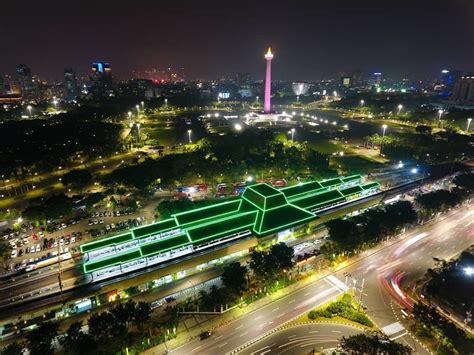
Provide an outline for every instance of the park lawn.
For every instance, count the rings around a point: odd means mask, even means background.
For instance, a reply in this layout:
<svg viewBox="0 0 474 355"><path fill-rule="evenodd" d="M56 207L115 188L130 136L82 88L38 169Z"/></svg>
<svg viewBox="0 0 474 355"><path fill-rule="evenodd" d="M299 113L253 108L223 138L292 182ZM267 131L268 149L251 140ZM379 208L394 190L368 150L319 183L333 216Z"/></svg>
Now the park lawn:
<svg viewBox="0 0 474 355"><path fill-rule="evenodd" d="M354 155L348 156L330 156L330 168L338 168L350 173L361 173L363 174L372 169L381 168L383 164L372 161L360 156Z"/></svg>

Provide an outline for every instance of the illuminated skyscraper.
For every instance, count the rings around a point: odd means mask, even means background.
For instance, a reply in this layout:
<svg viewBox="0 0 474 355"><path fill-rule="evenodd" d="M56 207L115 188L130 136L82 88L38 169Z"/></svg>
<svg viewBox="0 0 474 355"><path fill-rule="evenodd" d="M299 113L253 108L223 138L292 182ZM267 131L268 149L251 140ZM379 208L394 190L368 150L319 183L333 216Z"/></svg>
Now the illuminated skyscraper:
<svg viewBox="0 0 474 355"><path fill-rule="evenodd" d="M24 64L20 64L17 68L16 73L17 71L18 80L20 87L21 93L23 98L30 99L35 99L38 95L38 86L33 77L31 70L28 66Z"/></svg>
<svg viewBox="0 0 474 355"><path fill-rule="evenodd" d="M92 74L90 78L92 85L92 91L93 95L97 97L104 96L109 92L111 92L112 88L112 75L110 65L109 63L100 62L96 62L92 64Z"/></svg>
<svg viewBox="0 0 474 355"><path fill-rule="evenodd" d="M265 55L266 63L266 75L265 82L264 103L264 112L266 113L270 113L271 111L271 62L273 58L273 55L271 51L271 48L267 48L269 49Z"/></svg>
<svg viewBox="0 0 474 355"><path fill-rule="evenodd" d="M66 100L68 101L72 101L77 99L79 91L78 89L77 82L76 74L73 70L69 68L64 70L64 77L66 96Z"/></svg>

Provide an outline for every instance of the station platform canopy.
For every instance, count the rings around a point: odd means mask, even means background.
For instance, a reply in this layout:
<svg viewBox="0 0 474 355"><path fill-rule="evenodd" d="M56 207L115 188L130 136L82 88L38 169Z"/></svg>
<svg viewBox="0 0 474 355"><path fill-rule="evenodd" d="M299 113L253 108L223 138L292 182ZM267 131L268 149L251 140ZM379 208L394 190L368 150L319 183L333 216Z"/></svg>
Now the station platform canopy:
<svg viewBox="0 0 474 355"><path fill-rule="evenodd" d="M131 229L125 233L84 244L80 248L83 254L95 253L83 266L85 272L92 272L136 259L151 257L175 250L186 248L194 249L220 244L232 239L253 235L260 238L316 220L318 211L358 196L362 196L374 192L380 187L376 182L362 184L360 175L346 177L340 177L323 181L313 181L278 189L266 183L261 183L248 186L242 195L223 202L218 202L212 205L175 214L171 218L147 225Z"/></svg>

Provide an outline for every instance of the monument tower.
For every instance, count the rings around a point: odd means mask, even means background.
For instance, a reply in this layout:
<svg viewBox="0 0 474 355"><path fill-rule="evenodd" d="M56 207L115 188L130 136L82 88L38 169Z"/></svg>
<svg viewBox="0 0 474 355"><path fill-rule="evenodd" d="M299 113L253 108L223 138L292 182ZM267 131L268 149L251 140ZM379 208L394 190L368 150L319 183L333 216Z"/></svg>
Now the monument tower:
<svg viewBox="0 0 474 355"><path fill-rule="evenodd" d="M270 113L271 111L271 62L273 58L273 55L271 51L271 48L267 48L269 49L265 55L266 63L266 75L265 82L264 103L264 112L266 113Z"/></svg>

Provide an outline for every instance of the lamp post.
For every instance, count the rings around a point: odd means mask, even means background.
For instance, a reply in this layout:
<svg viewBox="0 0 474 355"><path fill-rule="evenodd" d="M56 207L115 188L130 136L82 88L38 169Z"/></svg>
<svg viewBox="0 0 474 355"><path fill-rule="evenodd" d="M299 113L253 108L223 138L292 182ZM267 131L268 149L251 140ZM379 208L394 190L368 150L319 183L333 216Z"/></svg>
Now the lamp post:
<svg viewBox="0 0 474 355"><path fill-rule="evenodd" d="M360 100L360 103L361 107L364 106L365 100Z"/></svg>
<svg viewBox="0 0 474 355"><path fill-rule="evenodd" d="M470 126L472 119L473 118L469 118L468 117L467 122L466 132L469 132Z"/></svg>
<svg viewBox="0 0 474 355"><path fill-rule="evenodd" d="M166 97L164 101L165 103L165 107L167 107L168 101L168 100Z"/></svg>
<svg viewBox="0 0 474 355"><path fill-rule="evenodd" d="M290 132L289 132L291 135L291 140L293 143L294 139L294 136L295 128L291 128Z"/></svg>
<svg viewBox="0 0 474 355"><path fill-rule="evenodd" d="M258 106L259 100L259 96L256 96L256 103Z"/></svg>
<svg viewBox="0 0 474 355"><path fill-rule="evenodd" d="M398 107L398 114L399 116L403 107L403 105L399 104Z"/></svg>
<svg viewBox="0 0 474 355"><path fill-rule="evenodd" d="M128 111L128 116L130 122L132 117L132 112L130 111Z"/></svg>
<svg viewBox="0 0 474 355"><path fill-rule="evenodd" d="M144 101L141 101L141 105L143 111L144 109Z"/></svg>
<svg viewBox="0 0 474 355"><path fill-rule="evenodd" d="M440 121L442 116L444 112L445 111L441 109L439 110L438 111L438 120Z"/></svg>
<svg viewBox="0 0 474 355"><path fill-rule="evenodd" d="M58 102L55 96L53 98L53 102L55 109L56 111L57 109L57 104Z"/></svg>
<svg viewBox="0 0 474 355"><path fill-rule="evenodd" d="M140 128L141 124L139 123L135 124L137 125L137 131L138 141L140 141Z"/></svg>
<svg viewBox="0 0 474 355"><path fill-rule="evenodd" d="M28 105L27 108L28 109L30 118L32 118L32 106L30 105Z"/></svg>
<svg viewBox="0 0 474 355"><path fill-rule="evenodd" d="M192 130L189 129L187 132L188 132L188 136L189 144L193 143L192 142L191 137Z"/></svg>
<svg viewBox="0 0 474 355"><path fill-rule="evenodd" d="M383 146L385 134L387 126L388 125L383 124L385 125L382 125L383 132L382 137L381 144L380 153L381 157L382 155Z"/></svg>

